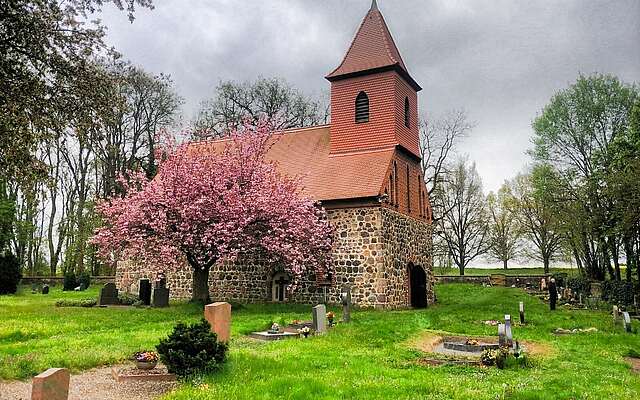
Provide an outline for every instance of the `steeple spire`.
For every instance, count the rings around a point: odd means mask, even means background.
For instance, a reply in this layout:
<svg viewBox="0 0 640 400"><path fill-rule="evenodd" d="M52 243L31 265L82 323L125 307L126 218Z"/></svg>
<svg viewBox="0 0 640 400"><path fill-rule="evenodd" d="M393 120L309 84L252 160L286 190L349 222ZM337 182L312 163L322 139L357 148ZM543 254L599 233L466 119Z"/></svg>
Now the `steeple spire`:
<svg viewBox="0 0 640 400"><path fill-rule="evenodd" d="M377 2L376 0L372 0L372 4L371 5L370 10L378 10Z"/></svg>

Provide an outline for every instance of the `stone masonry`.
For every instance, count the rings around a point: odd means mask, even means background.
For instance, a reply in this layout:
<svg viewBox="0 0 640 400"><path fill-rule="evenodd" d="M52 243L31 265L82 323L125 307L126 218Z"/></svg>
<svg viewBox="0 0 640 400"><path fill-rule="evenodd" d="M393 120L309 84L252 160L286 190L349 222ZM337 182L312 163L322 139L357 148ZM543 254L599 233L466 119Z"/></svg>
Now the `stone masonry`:
<svg viewBox="0 0 640 400"><path fill-rule="evenodd" d="M333 254L335 270L330 285L325 287L318 285L313 274L303 278L294 292L289 294L289 301L299 303L316 303L324 301L334 304L339 304L340 288L344 284L352 285L352 300L355 305L362 307L389 308L410 307L408 267L410 263L423 267L427 276L427 300L429 305L434 302L433 286L434 280L431 268L431 224L402 214L391 209L379 206L375 207L347 208L328 210L329 218L335 230L335 241ZM272 277L282 269L255 259L219 264L211 268L209 285L212 299L219 301L250 302L271 302ZM172 298L189 298L191 294L192 272L187 264L177 272L166 271L167 282ZM119 289L127 291L131 284L143 278L155 279L146 268L128 263L120 263L117 269L116 282Z"/></svg>

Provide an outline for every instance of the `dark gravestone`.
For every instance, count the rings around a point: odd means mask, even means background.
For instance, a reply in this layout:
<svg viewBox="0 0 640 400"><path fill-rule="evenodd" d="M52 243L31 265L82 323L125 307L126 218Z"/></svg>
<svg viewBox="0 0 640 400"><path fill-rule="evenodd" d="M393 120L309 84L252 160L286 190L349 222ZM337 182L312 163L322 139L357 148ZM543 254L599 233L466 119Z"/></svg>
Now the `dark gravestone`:
<svg viewBox="0 0 640 400"><path fill-rule="evenodd" d="M139 300L145 305L150 305L151 303L151 283L149 279L141 279L139 282Z"/></svg>
<svg viewBox="0 0 640 400"><path fill-rule="evenodd" d="M42 294L45 295L49 293L49 286L45 284L42 288Z"/></svg>
<svg viewBox="0 0 640 400"><path fill-rule="evenodd" d="M99 305L115 305L119 304L118 294L118 290L114 283L107 283L101 288L97 303Z"/></svg>
<svg viewBox="0 0 640 400"><path fill-rule="evenodd" d="M155 282L155 288L153 289L152 304L153 307L167 307L169 304L169 290L166 286L166 279L163 278Z"/></svg>
<svg viewBox="0 0 640 400"><path fill-rule="evenodd" d="M524 306L524 302L519 302L519 306L520 322L521 324L525 324L525 319Z"/></svg>
<svg viewBox="0 0 640 400"><path fill-rule="evenodd" d="M550 310L555 310L556 308L556 304L558 297L557 287L554 279L551 279L551 280L548 286Z"/></svg>

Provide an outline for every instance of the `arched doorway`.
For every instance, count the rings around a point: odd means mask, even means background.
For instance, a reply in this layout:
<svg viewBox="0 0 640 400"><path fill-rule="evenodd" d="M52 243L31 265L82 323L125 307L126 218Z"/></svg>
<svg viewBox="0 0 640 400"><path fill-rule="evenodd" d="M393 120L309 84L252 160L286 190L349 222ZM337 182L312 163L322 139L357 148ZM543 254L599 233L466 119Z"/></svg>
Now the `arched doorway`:
<svg viewBox="0 0 640 400"><path fill-rule="evenodd" d="M409 297L411 306L415 308L423 308L427 307L427 284L426 273L422 267L409 263L408 267L409 283Z"/></svg>
<svg viewBox="0 0 640 400"><path fill-rule="evenodd" d="M291 282L289 275L283 272L279 272L273 275L271 291L272 295L272 301L277 302L283 302L287 301L287 292L286 288Z"/></svg>

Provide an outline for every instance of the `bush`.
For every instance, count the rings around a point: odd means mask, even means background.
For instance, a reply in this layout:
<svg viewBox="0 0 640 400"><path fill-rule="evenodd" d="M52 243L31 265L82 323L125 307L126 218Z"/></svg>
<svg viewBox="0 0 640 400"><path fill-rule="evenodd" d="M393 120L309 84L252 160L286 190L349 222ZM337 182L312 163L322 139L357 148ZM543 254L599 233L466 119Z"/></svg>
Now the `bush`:
<svg viewBox="0 0 640 400"><path fill-rule="evenodd" d="M92 307L96 305L97 301L94 299L82 299L80 300L60 300L56 301L55 306L58 307Z"/></svg>
<svg viewBox="0 0 640 400"><path fill-rule="evenodd" d="M142 305L142 303L137 296L124 292L125 293L120 293L119 292L118 297L120 304L125 305L133 305L135 306Z"/></svg>
<svg viewBox="0 0 640 400"><path fill-rule="evenodd" d="M89 288L91 280L91 277L89 273L85 271L78 275L77 280L77 286L81 286L82 290Z"/></svg>
<svg viewBox="0 0 640 400"><path fill-rule="evenodd" d="M584 295L590 295L590 290L591 282L588 278L580 277L573 277L567 279L567 286L575 293L581 293Z"/></svg>
<svg viewBox="0 0 640 400"><path fill-rule="evenodd" d="M634 287L631 282L623 281L604 281L602 284L602 299L610 303L628 306L633 304L634 291Z"/></svg>
<svg viewBox="0 0 640 400"><path fill-rule="evenodd" d="M63 285L63 291L72 291L78 286L76 277L75 273L71 271L64 274Z"/></svg>
<svg viewBox="0 0 640 400"><path fill-rule="evenodd" d="M211 332L211 325L203 318L201 322L190 325L179 323L175 326L173 331L166 339L162 339L156 348L161 360L167 366L168 371L182 377L209 372L219 369L225 360L228 347L226 343L218 342L216 334Z"/></svg>
<svg viewBox="0 0 640 400"><path fill-rule="evenodd" d="M12 253L8 253L5 255L0 255L0 295L5 294L12 294L16 293L19 282L21 278L21 273L18 259Z"/></svg>

